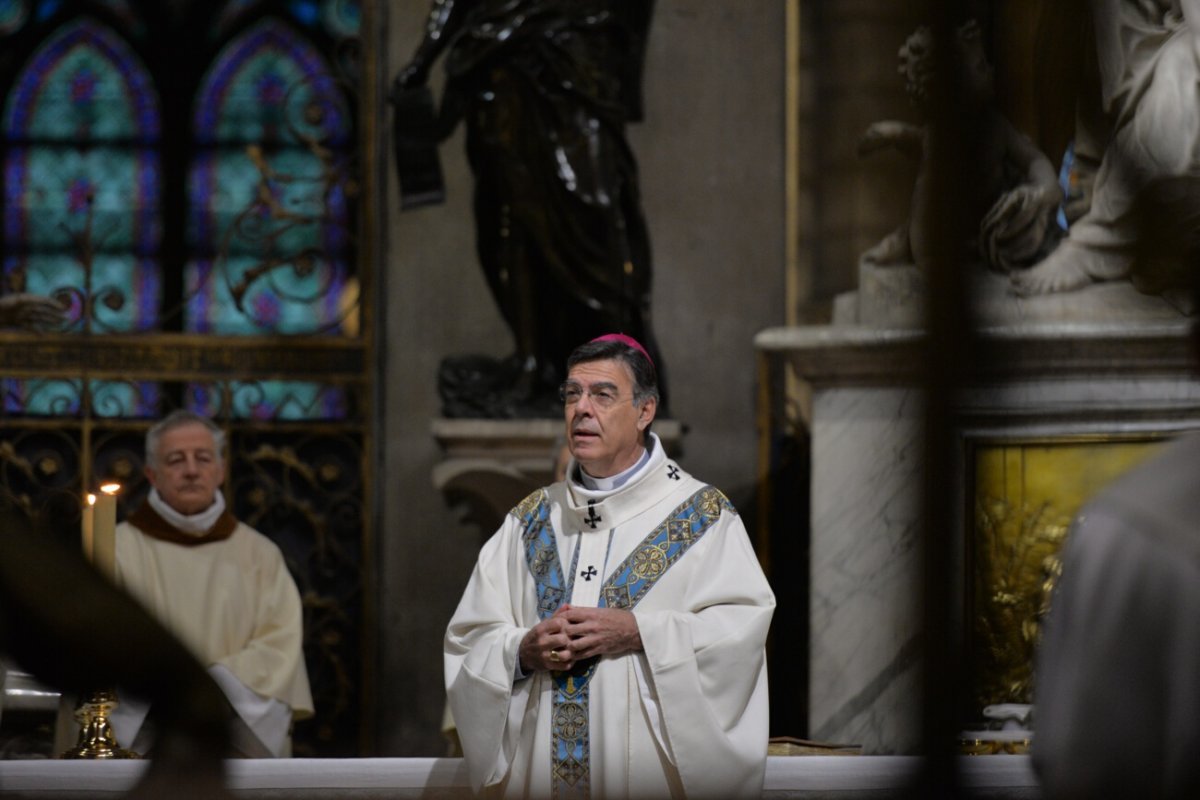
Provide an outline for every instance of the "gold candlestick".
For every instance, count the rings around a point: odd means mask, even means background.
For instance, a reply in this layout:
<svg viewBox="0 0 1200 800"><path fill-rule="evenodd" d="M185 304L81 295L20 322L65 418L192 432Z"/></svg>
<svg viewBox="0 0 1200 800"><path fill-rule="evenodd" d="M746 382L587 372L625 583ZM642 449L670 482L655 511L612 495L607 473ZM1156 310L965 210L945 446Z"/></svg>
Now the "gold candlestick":
<svg viewBox="0 0 1200 800"><path fill-rule="evenodd" d="M109 714L117 704L116 693L112 690L98 690L89 693L80 700L76 708L75 717L80 726L80 735L76 746L62 754L61 759L137 759L142 757L137 752L120 747L108 720Z"/></svg>
<svg viewBox="0 0 1200 800"><path fill-rule="evenodd" d="M116 736L109 723L109 714L118 704L116 692L111 689L102 689L89 692L82 696L76 706L75 717L81 728L76 746L62 754L63 759L118 759L141 758L140 754L119 746ZM108 580L115 581L115 536L116 494L121 487L117 484L107 484L101 487L99 494L87 494L82 519L82 543L85 556Z"/></svg>

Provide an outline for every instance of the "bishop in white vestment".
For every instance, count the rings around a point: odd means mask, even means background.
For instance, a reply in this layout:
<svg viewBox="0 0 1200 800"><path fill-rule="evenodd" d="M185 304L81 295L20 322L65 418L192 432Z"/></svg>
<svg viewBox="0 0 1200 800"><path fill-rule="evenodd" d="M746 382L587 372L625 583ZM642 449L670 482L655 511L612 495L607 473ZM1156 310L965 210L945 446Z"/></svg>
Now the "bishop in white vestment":
<svg viewBox="0 0 1200 800"><path fill-rule="evenodd" d="M484 548L445 638L446 685L474 790L487 795L514 797L676 798L683 797L746 798L761 796L768 735L768 697L764 646L775 602L736 510L718 490L691 477L665 454L657 437L646 432L657 404L652 364L642 348L630 338L612 334L579 347L568 363L569 377L563 388L568 441L574 457L567 480L537 491L518 505Z"/></svg>

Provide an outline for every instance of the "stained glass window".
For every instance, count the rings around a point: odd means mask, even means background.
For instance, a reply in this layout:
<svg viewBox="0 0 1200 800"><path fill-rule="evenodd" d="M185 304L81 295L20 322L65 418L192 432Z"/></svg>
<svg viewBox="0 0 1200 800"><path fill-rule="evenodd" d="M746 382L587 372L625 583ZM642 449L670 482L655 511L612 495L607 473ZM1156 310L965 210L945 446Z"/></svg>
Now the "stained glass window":
<svg viewBox="0 0 1200 800"><path fill-rule="evenodd" d="M7 289L59 298L68 305L67 330L121 332L146 330L154 326L162 299L158 253L161 242L161 168L158 147L161 136L161 118L157 96L145 65L119 35L96 20L74 20L64 24L42 42L18 74L3 106L3 136L8 145L4 154L4 280ZM37 414L79 413L81 399L55 381L48 385L5 378L2 390L6 408ZM156 387L142 384L119 388L96 384L94 396L111 398L94 412L101 416L143 416L153 410ZM115 397L130 397L129 404L111 400Z"/></svg>
<svg viewBox="0 0 1200 800"><path fill-rule="evenodd" d="M63 330L86 335L159 330L222 336L356 336L358 303L351 166L356 137L352 84L335 44L357 34L361 16L357 1L228 2L172 20L140 12L140 3L112 1L76 4L82 13L50 0L0 0L0 37L37 42L25 59L12 63L3 105L3 293L24 292L57 298L67 309ZM340 388L272 380L238 397L258 397L232 404L233 413L250 418L337 419L348 406ZM219 393L216 386L138 384L103 394L132 398L129 405L111 402L96 414L137 417L153 414L162 390L187 403ZM5 409L43 415L48 407L81 410L80 396L63 405L62 388L39 400L44 385L0 377ZM196 21L204 21L208 36L175 50L161 47L162 37L192 35Z"/></svg>
<svg viewBox="0 0 1200 800"><path fill-rule="evenodd" d="M199 256L186 265L186 331L248 335L268 333L339 334L348 287L349 215L344 190L352 128L349 110L325 58L286 23L274 18L256 24L227 43L204 77L196 99L194 136L197 148L189 180L189 246ZM344 414L345 401L337 390L291 381L264 381L258 387L234 386L232 410L235 415L294 419L335 417ZM214 394L195 386L193 396Z"/></svg>
<svg viewBox="0 0 1200 800"><path fill-rule="evenodd" d="M187 329L231 333L336 333L348 277L349 217L344 190L351 128L348 110L330 70L318 52L279 21L258 24L228 43L206 76L197 99L195 133L198 150L189 181L189 241L195 251L215 256L189 262Z"/></svg>

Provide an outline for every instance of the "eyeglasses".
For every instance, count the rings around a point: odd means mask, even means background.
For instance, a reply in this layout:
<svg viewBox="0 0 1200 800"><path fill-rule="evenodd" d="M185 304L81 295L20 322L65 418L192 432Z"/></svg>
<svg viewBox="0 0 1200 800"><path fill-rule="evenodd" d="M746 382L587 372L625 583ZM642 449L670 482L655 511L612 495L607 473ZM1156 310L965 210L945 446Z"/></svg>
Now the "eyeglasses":
<svg viewBox="0 0 1200 800"><path fill-rule="evenodd" d="M595 388L586 388L576 383L564 383L559 389L559 397L566 406L576 405L586 393L590 398L593 405L602 409L611 408L620 398L615 387L601 385Z"/></svg>

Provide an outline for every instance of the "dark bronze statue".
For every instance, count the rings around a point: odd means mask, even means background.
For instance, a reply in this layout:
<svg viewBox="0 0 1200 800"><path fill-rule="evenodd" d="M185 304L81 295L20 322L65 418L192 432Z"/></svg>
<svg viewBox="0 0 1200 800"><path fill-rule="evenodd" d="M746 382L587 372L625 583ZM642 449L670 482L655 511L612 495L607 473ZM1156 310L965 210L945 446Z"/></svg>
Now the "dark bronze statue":
<svg viewBox="0 0 1200 800"><path fill-rule="evenodd" d="M653 0L433 0L424 36L408 65L396 76L391 97L396 108L402 191L406 177L422 198L436 202L437 169L421 170L418 158L421 130L442 138L465 119L467 156L475 179L474 207L478 255L492 293L515 339L516 353L501 362L472 356L443 361L439 382L446 416L522 417L558 413L557 389L569 351L581 342L607 332L622 331L646 343L662 377L662 360L654 342L650 321L651 253L639 195L636 163L625 136L625 123L641 119L641 74ZM443 52L447 80L436 124L424 124L420 117L430 68Z"/></svg>

